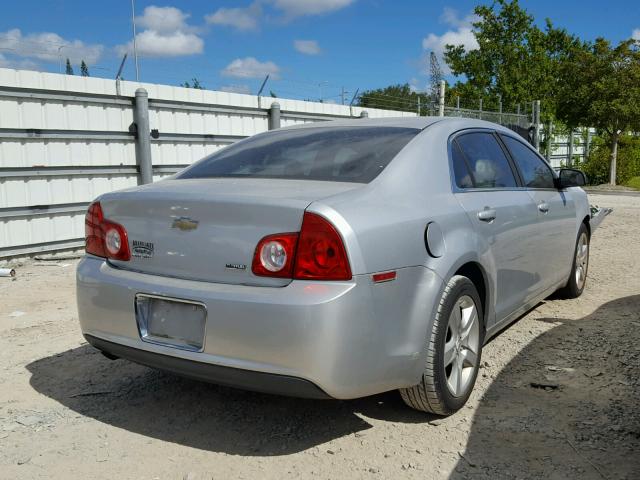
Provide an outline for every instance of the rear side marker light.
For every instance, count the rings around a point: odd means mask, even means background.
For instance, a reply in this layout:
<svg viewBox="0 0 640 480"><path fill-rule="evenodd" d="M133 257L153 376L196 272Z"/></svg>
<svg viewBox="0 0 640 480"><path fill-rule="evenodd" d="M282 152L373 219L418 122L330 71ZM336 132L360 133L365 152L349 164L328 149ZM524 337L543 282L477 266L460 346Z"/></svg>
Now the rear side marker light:
<svg viewBox="0 0 640 480"><path fill-rule="evenodd" d="M372 279L374 283L381 283L390 281L395 280L397 275L396 271L390 271L392 272L387 272L375 274L372 275Z"/></svg>
<svg viewBox="0 0 640 480"><path fill-rule="evenodd" d="M85 219L85 249L87 253L100 257L126 261L130 260L130 253L126 229L121 225L111 221L105 218L101 206L99 202L94 202L89 207Z"/></svg>

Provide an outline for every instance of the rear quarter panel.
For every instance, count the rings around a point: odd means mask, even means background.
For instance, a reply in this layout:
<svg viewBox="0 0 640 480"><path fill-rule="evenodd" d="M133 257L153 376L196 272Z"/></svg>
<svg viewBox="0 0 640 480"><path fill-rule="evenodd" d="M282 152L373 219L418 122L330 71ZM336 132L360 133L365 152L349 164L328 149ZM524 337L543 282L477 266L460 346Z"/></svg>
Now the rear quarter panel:
<svg viewBox="0 0 640 480"><path fill-rule="evenodd" d="M435 272L442 279L441 289L460 267L467 262L477 262L485 271L489 298L493 297L492 267L487 245L482 244L463 209L452 193L447 144L449 135L464 124L448 121L443 124L437 123L429 127L408 144L377 178L364 188L312 203L307 209L328 217L341 231L347 245L354 274L368 274L390 270L397 270L412 266L422 266ZM442 232L444 251L442 256L435 258L428 253L425 243L425 231L429 223L436 223ZM412 300L418 306L424 303L426 297L416 287ZM425 338L431 319L425 319L423 333ZM488 319L493 313L491 306L486 313Z"/></svg>

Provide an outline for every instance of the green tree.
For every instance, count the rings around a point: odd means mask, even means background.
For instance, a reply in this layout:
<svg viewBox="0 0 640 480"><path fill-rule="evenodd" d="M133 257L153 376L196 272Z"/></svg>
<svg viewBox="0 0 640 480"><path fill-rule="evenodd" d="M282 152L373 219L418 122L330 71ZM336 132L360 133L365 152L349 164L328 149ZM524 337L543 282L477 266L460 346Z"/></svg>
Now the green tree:
<svg viewBox="0 0 640 480"><path fill-rule="evenodd" d="M89 77L90 75L88 67L85 61L83 60L82 59L80 68L81 74L81 76L85 77Z"/></svg>
<svg viewBox="0 0 640 480"><path fill-rule="evenodd" d="M559 75L560 67L570 51L580 46L579 40L562 29L556 29L548 18L543 29L535 25L533 16L520 6L518 0L496 0L490 6L481 5L473 9L479 20L473 24L478 48L470 50L461 45L447 45L444 57L454 76L464 76L464 81L459 81L452 87L449 97L459 95L463 101L476 103L481 98L486 109L496 109L500 97L505 108L512 108L517 104L524 104L533 100L541 100L544 117L555 116L557 95L562 80Z"/></svg>
<svg viewBox="0 0 640 480"><path fill-rule="evenodd" d="M358 105L362 107L378 108L403 111L417 111L418 107L418 99L420 99L421 111L423 113L427 110L429 99L429 95L417 92L409 86L409 83L393 85L387 87L365 91L359 96Z"/></svg>
<svg viewBox="0 0 640 480"><path fill-rule="evenodd" d="M69 59L68 57L66 60L66 74L69 75L74 75L74 73L73 68Z"/></svg>
<svg viewBox="0 0 640 480"><path fill-rule="evenodd" d="M188 80L178 86L180 86L186 88L190 88L203 90L205 89L204 85L202 85L198 78L194 77L193 77L190 84Z"/></svg>
<svg viewBox="0 0 640 480"><path fill-rule="evenodd" d="M609 143L609 135L603 136L595 136L592 140L589 158L577 165L582 170L586 173L591 184L599 184L608 183L610 176L610 161L611 147ZM627 134L620 136L617 152L616 167L616 179L619 184L625 184L635 177L640 177L640 137Z"/></svg>
<svg viewBox="0 0 640 480"><path fill-rule="evenodd" d="M563 87L558 98L558 117L570 125L594 127L607 134L609 150L609 183L615 186L617 178L617 164L618 146L621 136L628 132L640 132L640 45L632 40L622 42L616 47L612 47L609 41L599 38L585 48L576 49L563 65L561 76L563 80Z"/></svg>

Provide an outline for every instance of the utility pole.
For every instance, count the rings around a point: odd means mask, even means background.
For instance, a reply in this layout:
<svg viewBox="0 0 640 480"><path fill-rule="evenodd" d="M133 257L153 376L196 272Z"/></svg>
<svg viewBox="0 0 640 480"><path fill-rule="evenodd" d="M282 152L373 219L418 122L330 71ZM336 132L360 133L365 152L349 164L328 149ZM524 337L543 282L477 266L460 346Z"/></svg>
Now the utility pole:
<svg viewBox="0 0 640 480"><path fill-rule="evenodd" d="M116 76L115 78L116 84L116 93L119 97L121 94L120 84L122 72L123 69L128 55L125 53L122 60Z"/></svg>
<svg viewBox="0 0 640 480"><path fill-rule="evenodd" d="M139 82L139 72L138 57L137 50L136 35L135 12L135 0L131 0L132 16L133 39L133 46L135 62L136 77L136 81Z"/></svg>
<svg viewBox="0 0 640 480"><path fill-rule="evenodd" d="M257 93L258 105L259 108L261 108L261 95L264 88L268 80L270 75L268 74L267 74L260 87Z"/></svg>
<svg viewBox="0 0 640 480"><path fill-rule="evenodd" d="M318 84L320 97L319 101L322 103L323 101L323 85L328 85L328 82L326 81L322 81Z"/></svg>
<svg viewBox="0 0 640 480"><path fill-rule="evenodd" d="M351 100L349 105L350 109L350 116L353 117L353 104L356 99L359 92L359 88L357 88Z"/></svg>
<svg viewBox="0 0 640 480"><path fill-rule="evenodd" d="M66 45L60 45L57 49L59 60L59 73L63 74L63 62L61 53L61 49L66 47Z"/></svg>

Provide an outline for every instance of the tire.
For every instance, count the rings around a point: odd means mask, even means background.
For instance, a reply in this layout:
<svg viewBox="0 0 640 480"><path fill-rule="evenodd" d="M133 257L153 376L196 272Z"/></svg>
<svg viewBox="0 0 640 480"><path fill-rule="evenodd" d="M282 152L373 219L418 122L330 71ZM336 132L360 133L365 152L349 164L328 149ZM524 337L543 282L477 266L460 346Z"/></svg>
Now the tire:
<svg viewBox="0 0 640 480"><path fill-rule="evenodd" d="M559 296L566 299L574 299L580 297L585 288L588 271L590 244L590 236L589 231L586 225L582 223L578 233L573 254L571 273L566 286L562 288L558 291Z"/></svg>
<svg viewBox="0 0 640 480"><path fill-rule="evenodd" d="M432 328L428 335L426 364L420 383L412 387L400 389L401 397L410 408L443 416L451 415L464 406L474 387L481 359L481 355L484 338L484 319L481 300L475 286L467 277L456 275L448 282L438 306ZM466 340L460 340L466 334Z"/></svg>

